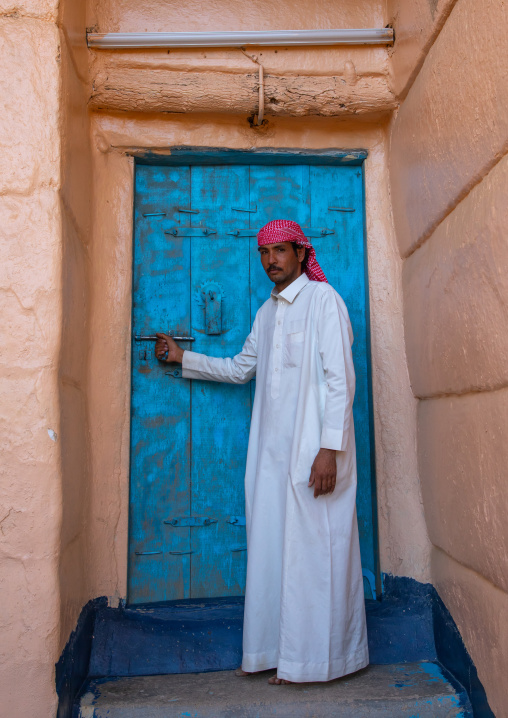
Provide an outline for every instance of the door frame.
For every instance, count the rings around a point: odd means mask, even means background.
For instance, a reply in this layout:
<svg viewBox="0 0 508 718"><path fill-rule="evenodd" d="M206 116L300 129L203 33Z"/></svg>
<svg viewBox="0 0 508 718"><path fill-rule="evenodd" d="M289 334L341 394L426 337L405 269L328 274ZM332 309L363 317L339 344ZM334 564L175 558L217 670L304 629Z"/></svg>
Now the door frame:
<svg viewBox="0 0 508 718"><path fill-rule="evenodd" d="M372 370L372 359L367 236L367 225L365 191L365 168L364 163L368 156L368 149L320 149L316 150L256 148L247 150L223 148L186 146L168 147L168 155L150 151L136 153L134 160L134 180L137 165L179 166L242 165L309 165L332 166L356 166L361 168L362 176L362 201L365 285L365 305L367 334L366 339L371 471L370 481L371 485L372 520L375 573L374 578L363 575L368 580L373 598L379 597L382 591L380 564L377 493ZM130 510L128 510L127 537L130 537ZM132 427L132 413L129 411L129 440ZM131 463L129 459L129 497L131 486ZM132 239L133 243L135 228L133 224ZM129 575L129 562L127 559L127 571ZM130 578L127 574L127 587ZM131 200L135 201L135 192ZM127 604L130 599L127 593Z"/></svg>

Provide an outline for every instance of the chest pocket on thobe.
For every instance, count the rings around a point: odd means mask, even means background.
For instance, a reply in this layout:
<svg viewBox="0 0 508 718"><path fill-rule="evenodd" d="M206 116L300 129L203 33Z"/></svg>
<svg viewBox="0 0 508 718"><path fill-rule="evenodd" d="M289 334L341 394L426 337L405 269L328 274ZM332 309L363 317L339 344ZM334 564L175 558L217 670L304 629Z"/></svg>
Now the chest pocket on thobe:
<svg viewBox="0 0 508 718"><path fill-rule="evenodd" d="M286 338L284 353L284 366L288 368L300 367L302 363L305 334L305 320L295 320L289 323L288 331Z"/></svg>

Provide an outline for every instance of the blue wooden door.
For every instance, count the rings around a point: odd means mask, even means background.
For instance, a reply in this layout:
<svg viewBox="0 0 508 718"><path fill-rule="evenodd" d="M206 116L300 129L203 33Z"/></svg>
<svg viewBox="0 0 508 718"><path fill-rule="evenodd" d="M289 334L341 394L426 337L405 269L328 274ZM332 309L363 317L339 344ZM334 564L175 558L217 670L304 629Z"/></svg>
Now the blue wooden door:
<svg viewBox="0 0 508 718"><path fill-rule="evenodd" d="M183 347L216 356L231 356L241 348L258 308L269 295L272 285L261 268L255 236L257 230L270 219L285 217L298 221L312 238L319 260L331 284L339 291L348 306L355 335L353 351L358 382L354 408L358 465L358 512L363 566L367 574L375 573L375 537L372 494L372 445L368 369L368 312L366 298L362 175L358 166L266 165L165 166L136 165L133 298L131 466L129 552L129 603L143 603L179 599L243 595L245 582L246 552L243 480L254 382L241 386L184 380L179 368L159 363L154 357L152 335L160 330L195 339L181 342Z"/></svg>

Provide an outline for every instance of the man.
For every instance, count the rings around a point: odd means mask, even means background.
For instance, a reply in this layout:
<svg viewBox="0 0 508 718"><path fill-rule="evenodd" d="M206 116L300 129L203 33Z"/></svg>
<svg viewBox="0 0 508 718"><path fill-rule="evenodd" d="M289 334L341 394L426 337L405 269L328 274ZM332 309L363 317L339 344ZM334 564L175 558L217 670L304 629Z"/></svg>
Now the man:
<svg viewBox="0 0 508 718"><path fill-rule="evenodd" d="M251 423L245 482L247 543L248 551L242 666L237 676L276 668L278 673L268 681L273 684L331 680L367 666L368 657L361 564L355 504L356 486L356 459L352 409L355 381L351 350L352 333L347 310L342 299L328 283L316 260L314 249L296 222L275 219L258 232L258 247L263 267L275 285L270 297L260 309L241 352L233 358L214 358L181 349L169 336L159 333L155 351L160 360L183 363L183 377L244 384L256 374L256 389Z"/></svg>

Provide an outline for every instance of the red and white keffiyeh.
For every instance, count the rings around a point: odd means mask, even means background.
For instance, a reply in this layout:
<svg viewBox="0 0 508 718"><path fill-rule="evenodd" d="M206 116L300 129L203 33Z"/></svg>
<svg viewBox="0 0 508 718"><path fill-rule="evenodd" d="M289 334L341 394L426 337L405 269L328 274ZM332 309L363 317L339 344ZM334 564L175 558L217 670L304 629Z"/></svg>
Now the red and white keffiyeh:
<svg viewBox="0 0 508 718"><path fill-rule="evenodd" d="M292 242L309 250L305 270L306 274L310 280L315 281L328 282L321 268L316 259L315 251L312 245L305 236L300 226L295 221L278 219L270 222L260 229L257 235L258 246L283 242Z"/></svg>

